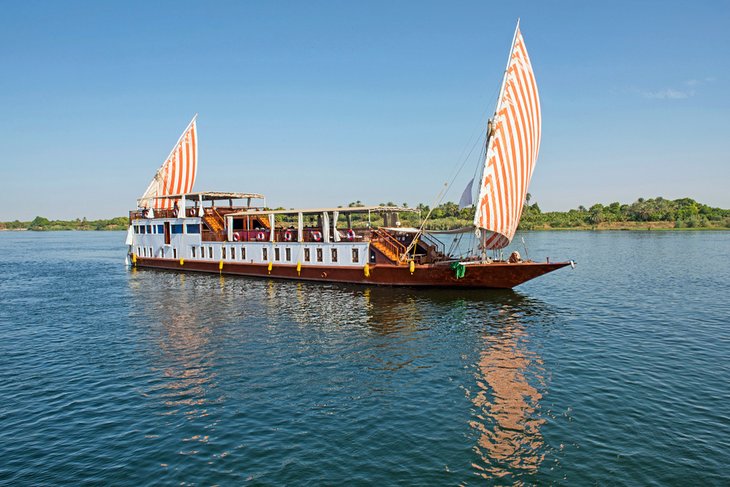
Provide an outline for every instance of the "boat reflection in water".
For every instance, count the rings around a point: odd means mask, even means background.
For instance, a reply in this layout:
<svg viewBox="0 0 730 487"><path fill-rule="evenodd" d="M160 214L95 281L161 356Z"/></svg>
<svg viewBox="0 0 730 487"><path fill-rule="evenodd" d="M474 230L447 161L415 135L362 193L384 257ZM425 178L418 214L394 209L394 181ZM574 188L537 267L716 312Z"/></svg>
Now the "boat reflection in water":
<svg viewBox="0 0 730 487"><path fill-rule="evenodd" d="M540 335L551 322L551 307L511 291L426 290L301 283L285 281L188 275L153 271L133 272L129 285L143 332L149 345L151 383L143 392L158 405L158 413L187 418L183 441L207 441L211 423L227 421L219 433L225 451L241 449L222 440L229 430L239 431L252 444L279 439L279 422L302 433L316 433L307 448L325 448L314 439L324 437L335 444L342 438L348 438L338 448L356 448L385 461L402 454L402 461L441 462L452 467L460 463L459 474L517 483L535 476L548 450L542 435L541 400L547 388L544 367L534 349L539 347ZM474 455L464 455L462 447L448 459L432 448L446 435L445 443L473 449ZM369 430L384 443L354 440L362 430ZM241 412L234 422L223 414L227 405ZM285 413L290 407L300 418L293 422ZM188 443L183 449L193 455L197 448ZM296 455L283 446L282 455ZM245 423L247 417L258 418L252 423Z"/></svg>
<svg viewBox="0 0 730 487"><path fill-rule="evenodd" d="M166 415L181 414L189 419L204 417L208 414L207 408L211 402L217 400L213 391L216 387L215 376L211 366L211 330L209 321L201 312L196 300L189 299L189 290L183 299L183 289L200 286L201 281L188 279L183 275L159 273L155 277L156 285L150 286L149 276L132 276L128 283L137 303L145 303L138 308L146 325L145 331L154 345L148 352L151 359L151 372L158 375L144 395L161 402L166 407ZM219 284L216 280L209 280L205 289L196 291L211 294Z"/></svg>
<svg viewBox="0 0 730 487"><path fill-rule="evenodd" d="M526 312L535 311L532 301L514 294L516 300L501 304L497 313L490 317L490 326L482 336L483 346L476 368L477 389L469 395L474 407L474 413L470 425L477 434L477 443L474 448L479 460L472 465L477 474L487 479L508 478L516 479L536 473L545 456L544 440L541 431L544 420L540 414L540 402L546 389L545 370L538 354L528 348L530 335L522 319ZM541 326L537 321L531 325Z"/></svg>

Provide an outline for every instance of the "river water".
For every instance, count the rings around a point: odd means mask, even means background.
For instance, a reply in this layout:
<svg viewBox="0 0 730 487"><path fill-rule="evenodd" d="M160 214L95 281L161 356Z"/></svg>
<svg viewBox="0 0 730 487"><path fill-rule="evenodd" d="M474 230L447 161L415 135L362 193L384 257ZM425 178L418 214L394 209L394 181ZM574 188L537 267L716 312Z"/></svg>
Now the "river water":
<svg viewBox="0 0 730 487"><path fill-rule="evenodd" d="M538 232L525 235L530 258L576 259L577 269L562 269L510 291L417 290L318 284L125 269L122 232L1 232L0 237L0 483L9 485L84 484L144 485L160 483L202 485L466 485L501 484L728 485L730 457L730 232Z"/></svg>

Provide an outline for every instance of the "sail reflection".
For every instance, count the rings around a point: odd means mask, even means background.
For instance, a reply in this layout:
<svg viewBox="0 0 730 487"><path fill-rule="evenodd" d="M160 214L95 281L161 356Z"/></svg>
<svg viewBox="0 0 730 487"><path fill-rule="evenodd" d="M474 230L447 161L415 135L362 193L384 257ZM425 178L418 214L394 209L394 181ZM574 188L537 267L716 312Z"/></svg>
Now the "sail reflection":
<svg viewBox="0 0 730 487"><path fill-rule="evenodd" d="M522 310L505 303L493 319L493 328L483 335L483 347L477 365L477 391L471 398L476 411L470 425L477 434L477 444L474 448L479 460L473 464L477 474L488 479L511 477L518 480L522 475L536 473L544 458L544 440L540 429L544 422L539 413L540 402L545 385L545 372L541 358L527 347L529 336L520 320Z"/></svg>

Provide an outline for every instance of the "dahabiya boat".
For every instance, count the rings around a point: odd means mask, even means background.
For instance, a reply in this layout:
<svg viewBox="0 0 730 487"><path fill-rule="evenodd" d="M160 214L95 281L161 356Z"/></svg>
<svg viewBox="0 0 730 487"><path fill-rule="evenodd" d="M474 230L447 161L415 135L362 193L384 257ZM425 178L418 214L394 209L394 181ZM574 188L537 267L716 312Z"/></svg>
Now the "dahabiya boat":
<svg viewBox="0 0 730 487"><path fill-rule="evenodd" d="M418 211L407 207L373 206L280 210L265 209L262 194L230 192L192 192L197 172L198 153L196 116L191 121L129 216L130 225L126 241L129 264L138 267L318 281L380 285L482 288L510 288L547 273L575 263L525 260L515 250L506 260L501 253L514 237L538 154L541 134L541 115L537 86L518 21L494 116L488 124L481 167L473 226L444 233L425 229L426 216L419 228L400 227L399 213ZM462 204L471 205L472 179L462 197ZM382 226L372 226L373 214L383 221ZM447 251L444 236L453 240Z"/></svg>

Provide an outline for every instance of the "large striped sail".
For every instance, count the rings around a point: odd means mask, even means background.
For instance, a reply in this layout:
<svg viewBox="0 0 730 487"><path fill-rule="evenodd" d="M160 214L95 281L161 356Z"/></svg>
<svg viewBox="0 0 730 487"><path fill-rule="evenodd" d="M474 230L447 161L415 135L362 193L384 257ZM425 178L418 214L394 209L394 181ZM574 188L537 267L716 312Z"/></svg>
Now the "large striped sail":
<svg viewBox="0 0 730 487"><path fill-rule="evenodd" d="M541 122L539 96L534 75L518 22L514 38L489 137L474 221L474 226L483 230L483 249L499 249L509 245L518 226L530 179L537 159L541 134Z"/></svg>
<svg viewBox="0 0 730 487"><path fill-rule="evenodd" d="M177 200L157 197L162 196L190 193L195 181L197 170L197 134L196 121L197 115L195 115L162 165L158 170L140 201L140 206L148 208L161 209L167 209L172 208Z"/></svg>

